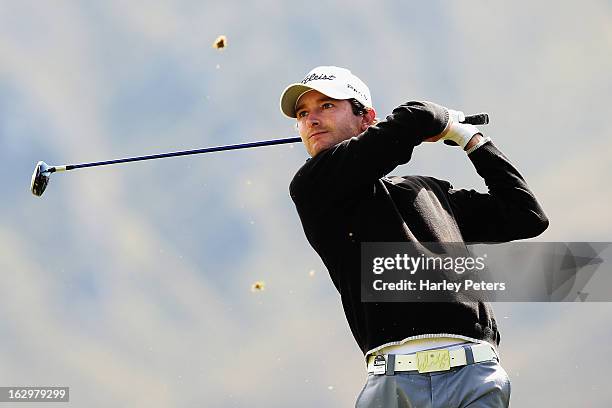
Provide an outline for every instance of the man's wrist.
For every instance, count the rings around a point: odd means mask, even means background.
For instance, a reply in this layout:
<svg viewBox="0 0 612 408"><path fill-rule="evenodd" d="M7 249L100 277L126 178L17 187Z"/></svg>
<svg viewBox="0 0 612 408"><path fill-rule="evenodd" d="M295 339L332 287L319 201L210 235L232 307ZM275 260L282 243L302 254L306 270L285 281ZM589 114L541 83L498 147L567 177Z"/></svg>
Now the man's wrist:
<svg viewBox="0 0 612 408"><path fill-rule="evenodd" d="M466 154L469 155L482 146L488 142L492 141L491 140L490 137L486 137L482 136L480 142L479 142L472 147L470 149L466 150Z"/></svg>
<svg viewBox="0 0 612 408"><path fill-rule="evenodd" d="M482 134L478 133L474 135L466 145L464 148L465 151L467 151L471 149L473 147L480 143L483 138Z"/></svg>

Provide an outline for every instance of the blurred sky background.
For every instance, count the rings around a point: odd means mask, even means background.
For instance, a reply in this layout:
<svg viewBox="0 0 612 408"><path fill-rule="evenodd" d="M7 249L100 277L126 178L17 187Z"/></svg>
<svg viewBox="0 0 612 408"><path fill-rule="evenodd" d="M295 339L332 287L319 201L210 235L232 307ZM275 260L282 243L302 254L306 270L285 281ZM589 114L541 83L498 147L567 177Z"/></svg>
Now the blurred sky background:
<svg viewBox="0 0 612 408"><path fill-rule="evenodd" d="M321 262L306 241L288 191L289 181L307 157L302 145L272 147L90 169L54 175L43 197L33 197L28 188L35 163L68 164L296 135L293 122L281 116L277 100L284 87L318 65L347 66L369 85L379 117L406 100L426 99L469 113L489 111L493 122L483 130L521 170L552 222L539 241L612 241L612 184L612 125L612 2L606 0L571 1L337 1L333 2L257 1L0 1L0 272L0 385L69 385L72 407L352 407L365 381L363 358L349 331L338 296ZM612 407L609 367L612 344L611 304L607 303L495 303L501 334L502 362L512 380L513 407ZM456 188L486 188L463 153L441 143L417 147L412 161L392 174L424 174L450 180ZM213 50L211 43L222 33L229 39L225 51ZM254 281L265 281L265 291L250 292Z"/></svg>

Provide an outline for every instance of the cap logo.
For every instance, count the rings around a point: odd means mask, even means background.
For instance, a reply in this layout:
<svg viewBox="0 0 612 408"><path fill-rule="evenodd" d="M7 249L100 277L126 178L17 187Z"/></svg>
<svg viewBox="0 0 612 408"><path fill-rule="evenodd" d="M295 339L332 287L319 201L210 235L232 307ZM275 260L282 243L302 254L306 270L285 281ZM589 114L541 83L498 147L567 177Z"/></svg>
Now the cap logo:
<svg viewBox="0 0 612 408"><path fill-rule="evenodd" d="M318 80L333 80L337 77L334 75L319 74L313 73L305 78L300 83L305 84L311 81Z"/></svg>
<svg viewBox="0 0 612 408"><path fill-rule="evenodd" d="M347 84L347 88L351 89L352 91L356 93L362 97L366 100L368 100L368 97L366 95L355 88L350 84Z"/></svg>

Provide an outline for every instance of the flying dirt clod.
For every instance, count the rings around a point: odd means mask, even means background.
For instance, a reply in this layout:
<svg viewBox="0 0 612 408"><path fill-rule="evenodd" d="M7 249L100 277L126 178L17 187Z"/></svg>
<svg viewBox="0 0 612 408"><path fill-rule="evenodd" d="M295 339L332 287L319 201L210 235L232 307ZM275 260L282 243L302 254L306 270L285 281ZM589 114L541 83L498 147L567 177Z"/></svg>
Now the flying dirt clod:
<svg viewBox="0 0 612 408"><path fill-rule="evenodd" d="M213 44L213 48L220 49L224 49L227 45L227 38L225 35L221 35L217 37Z"/></svg>

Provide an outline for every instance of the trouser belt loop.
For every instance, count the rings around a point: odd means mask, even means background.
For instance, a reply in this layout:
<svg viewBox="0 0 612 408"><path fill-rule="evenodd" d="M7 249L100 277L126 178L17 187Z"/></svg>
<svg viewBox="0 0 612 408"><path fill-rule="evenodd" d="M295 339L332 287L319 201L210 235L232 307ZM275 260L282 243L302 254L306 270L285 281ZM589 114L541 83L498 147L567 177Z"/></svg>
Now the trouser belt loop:
<svg viewBox="0 0 612 408"><path fill-rule="evenodd" d="M386 373L384 373L388 376L393 376L395 373L395 355L393 354L389 354L385 357L387 357L386 366Z"/></svg>
<svg viewBox="0 0 612 408"><path fill-rule="evenodd" d="M463 345L465 346L461 346L464 348L466 360L466 364L469 365L474 364L475 361L474 358L472 349L470 345Z"/></svg>

